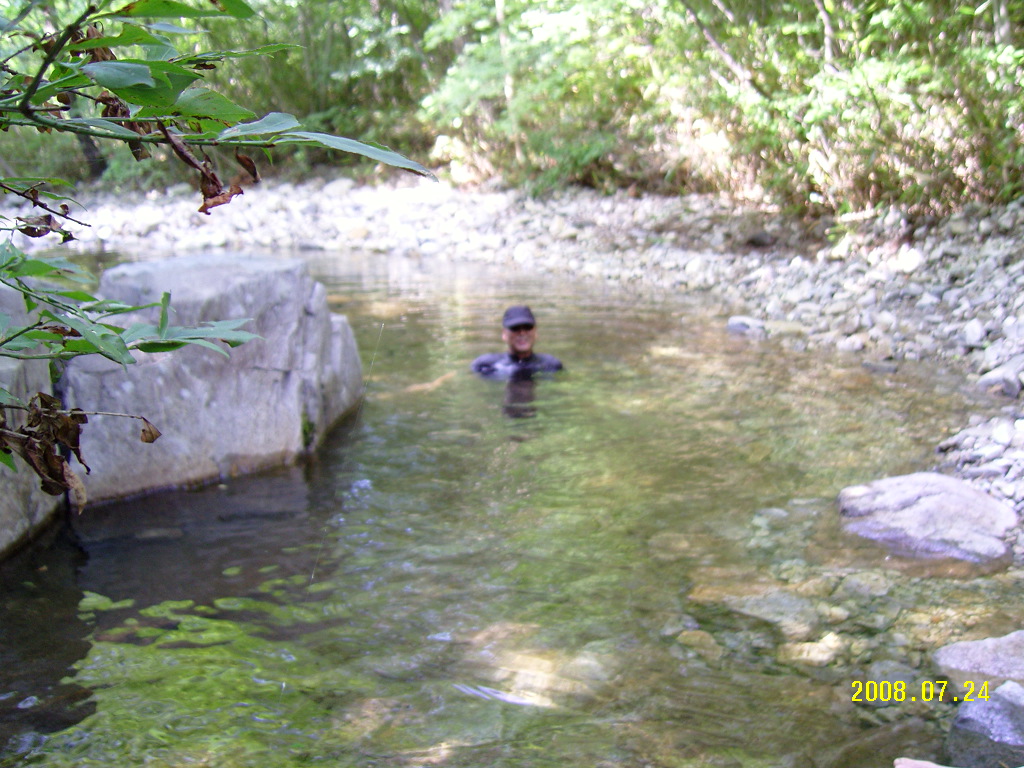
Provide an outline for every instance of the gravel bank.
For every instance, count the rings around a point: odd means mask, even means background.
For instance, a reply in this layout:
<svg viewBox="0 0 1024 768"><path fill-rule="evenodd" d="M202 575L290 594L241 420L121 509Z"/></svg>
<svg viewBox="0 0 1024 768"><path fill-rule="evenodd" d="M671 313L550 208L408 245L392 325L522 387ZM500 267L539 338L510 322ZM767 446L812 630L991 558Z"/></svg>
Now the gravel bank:
<svg viewBox="0 0 1024 768"><path fill-rule="evenodd" d="M643 293L708 290L747 317L733 327L752 336L781 335L794 348L835 347L861 356L866 366L883 371L911 358L954 361L970 379L1006 399L1005 417L974 423L938 447L937 468L965 479L1024 512L1024 416L1020 402L1024 371L1024 200L999 209L975 209L943 221L911 222L897 210L808 225L711 195L673 198L600 195L590 190L572 190L542 202L511 191L466 191L418 180L385 187L361 187L346 179L314 179L300 185L265 183L208 216L198 213L199 195L180 187L129 201L104 195L84 196L80 216L92 226L75 228L77 250L107 249L161 255L186 251L299 249L325 251L350 247L497 263L612 282ZM1024 559L1024 533L1014 532L1017 556ZM18 235L17 244L30 250L40 244ZM8 200L0 215L16 214Z"/></svg>

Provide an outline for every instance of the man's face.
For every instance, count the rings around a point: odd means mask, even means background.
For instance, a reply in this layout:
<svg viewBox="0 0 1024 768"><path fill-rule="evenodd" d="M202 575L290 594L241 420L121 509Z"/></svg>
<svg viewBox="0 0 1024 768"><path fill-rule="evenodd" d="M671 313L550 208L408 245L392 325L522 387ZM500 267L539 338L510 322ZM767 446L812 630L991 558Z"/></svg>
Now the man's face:
<svg viewBox="0 0 1024 768"><path fill-rule="evenodd" d="M509 328L503 329L502 338L508 346L510 353L514 356L522 358L528 357L532 354L532 350L536 339L536 326L523 324Z"/></svg>

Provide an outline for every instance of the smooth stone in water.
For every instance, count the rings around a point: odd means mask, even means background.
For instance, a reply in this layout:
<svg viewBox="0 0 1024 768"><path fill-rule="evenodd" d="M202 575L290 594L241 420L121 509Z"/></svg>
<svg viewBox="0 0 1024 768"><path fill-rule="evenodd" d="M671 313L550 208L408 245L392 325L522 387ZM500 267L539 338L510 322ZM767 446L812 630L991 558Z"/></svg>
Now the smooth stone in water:
<svg viewBox="0 0 1024 768"><path fill-rule="evenodd" d="M737 315L729 318L727 322L727 330L731 333L746 336L753 338L765 338L767 334L764 321L754 317Z"/></svg>
<svg viewBox="0 0 1024 768"><path fill-rule="evenodd" d="M790 641L807 641L816 633L820 619L812 602L806 598L781 589L775 589L759 595L728 597L724 600L725 604L734 611L771 623Z"/></svg>
<svg viewBox="0 0 1024 768"><path fill-rule="evenodd" d="M1009 550L1002 537L1017 523L1017 516L1010 506L957 479L931 472L923 472L884 479L843 489L837 499L845 530L886 545L899 554L929 558L952 558L977 563L987 563L1009 557Z"/></svg>

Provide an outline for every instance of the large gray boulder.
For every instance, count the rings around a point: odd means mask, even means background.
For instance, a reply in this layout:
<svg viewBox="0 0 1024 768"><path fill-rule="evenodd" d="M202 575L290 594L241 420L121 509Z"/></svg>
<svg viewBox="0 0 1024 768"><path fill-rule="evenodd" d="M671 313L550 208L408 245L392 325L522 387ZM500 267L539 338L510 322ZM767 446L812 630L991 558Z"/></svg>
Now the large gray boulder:
<svg viewBox="0 0 1024 768"><path fill-rule="evenodd" d="M139 443L139 421L94 415L83 429L82 451L92 470L84 479L90 501L103 500L160 488L192 484L288 462L317 444L329 428L358 403L362 393L361 366L353 334L346 318L329 313L324 286L311 279L303 261L223 256L186 256L165 261L121 265L103 274L99 294L137 305L158 301L163 291L171 291L172 325L194 325L204 321L252 318L246 329L263 337L234 349L229 357L198 347L140 356L138 365L122 367L97 357L74 359L61 383L67 405L90 411L124 412L144 416L161 430L163 436L154 444Z"/></svg>
<svg viewBox="0 0 1024 768"><path fill-rule="evenodd" d="M941 674L955 686L963 687L966 681L972 681L977 689L984 682L988 682L990 691L1008 680L1024 684L1024 631L1017 631L1004 636L971 641L962 641L950 644L938 649L933 656L933 660Z"/></svg>
<svg viewBox="0 0 1024 768"><path fill-rule="evenodd" d="M0 464L0 557L6 554L28 539L52 518L61 499L44 494L39 486L39 479L21 460L15 458L16 472ZM49 370L45 360L17 360L0 356L0 382L16 396L27 400L37 392L51 393ZM20 296L14 296L12 291L2 290L0 294L0 311L11 317L19 316ZM11 411L8 416L8 427L15 428L25 422L17 412Z"/></svg>
<svg viewBox="0 0 1024 768"><path fill-rule="evenodd" d="M15 472L0 464L0 557L13 549L51 519L58 506L60 499L44 493L35 474L18 459L14 459L19 469ZM8 358L0 358L0 381L16 396L26 401L38 392L52 394L47 362L40 360L21 361ZM24 316L24 305L20 294L0 285L0 312L16 321ZM11 410L9 427L15 428L22 423L20 415Z"/></svg>
<svg viewBox="0 0 1024 768"><path fill-rule="evenodd" d="M843 489L837 499L845 530L886 545L900 554L934 558L952 558L977 564L1009 558L1010 550L1003 538L1017 522L1016 512L1009 505L990 496L957 479L935 473L924 472L884 479Z"/></svg>
<svg viewBox="0 0 1024 768"><path fill-rule="evenodd" d="M1008 682L993 691L988 700L978 699L961 704L948 734L946 744L946 751L952 763L963 768L998 768L1024 765L1024 687L1015 682Z"/></svg>

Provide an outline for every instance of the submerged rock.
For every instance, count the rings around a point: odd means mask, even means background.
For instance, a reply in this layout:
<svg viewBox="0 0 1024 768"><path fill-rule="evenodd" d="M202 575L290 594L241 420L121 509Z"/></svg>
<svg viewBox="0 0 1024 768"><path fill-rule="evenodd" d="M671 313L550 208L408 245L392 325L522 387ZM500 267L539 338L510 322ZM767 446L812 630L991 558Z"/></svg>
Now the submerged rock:
<svg viewBox="0 0 1024 768"><path fill-rule="evenodd" d="M848 487L839 493L838 503L845 530L884 544L899 554L930 558L951 558L978 563L997 561L1008 557L1011 551L1003 538L1018 521L1012 508L957 479L935 473L923 472L879 480L868 484Z"/></svg>
<svg viewBox="0 0 1024 768"><path fill-rule="evenodd" d="M786 643L779 647L777 656L779 661L787 664L818 667L823 667L833 663L841 653L847 649L847 642L839 635L833 632L829 632L818 641L797 643Z"/></svg>
<svg viewBox="0 0 1024 768"><path fill-rule="evenodd" d="M774 625L788 641L802 641L810 639L816 632L820 622L820 618L812 602L806 598L782 589L776 589L758 595L727 597L724 601L729 608L739 613L762 620Z"/></svg>

